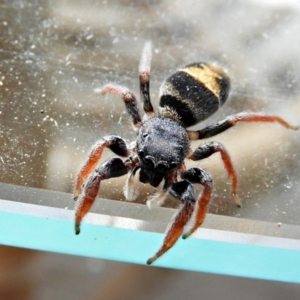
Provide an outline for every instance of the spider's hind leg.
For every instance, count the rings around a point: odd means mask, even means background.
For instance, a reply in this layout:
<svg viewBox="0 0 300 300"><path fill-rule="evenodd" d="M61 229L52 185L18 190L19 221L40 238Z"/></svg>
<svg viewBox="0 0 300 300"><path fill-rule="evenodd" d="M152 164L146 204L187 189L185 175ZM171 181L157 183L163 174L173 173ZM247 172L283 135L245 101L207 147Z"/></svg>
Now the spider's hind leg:
<svg viewBox="0 0 300 300"><path fill-rule="evenodd" d="M191 140L203 139L211 137L221 133L236 125L237 123L242 122L260 122L273 123L277 123L289 129L298 130L300 126L295 126L290 124L286 121L280 117L275 115L268 115L263 113L247 112L243 112L235 115L229 116L225 119L215 124L196 131L188 130L188 135Z"/></svg>
<svg viewBox="0 0 300 300"><path fill-rule="evenodd" d="M139 69L140 91L141 100L143 104L143 108L146 114L146 118L150 118L154 115L154 111L150 98L150 77L151 57L152 59L151 50L151 42L146 42L143 50L140 62Z"/></svg>
<svg viewBox="0 0 300 300"><path fill-rule="evenodd" d="M131 118L133 126L136 128L134 129L139 129L142 123L142 121L138 107L136 98L134 94L127 88L123 86L118 85L111 83L110 83L98 89L95 89L95 93L106 94L108 94L106 93L118 95L122 97L125 104L126 109Z"/></svg>

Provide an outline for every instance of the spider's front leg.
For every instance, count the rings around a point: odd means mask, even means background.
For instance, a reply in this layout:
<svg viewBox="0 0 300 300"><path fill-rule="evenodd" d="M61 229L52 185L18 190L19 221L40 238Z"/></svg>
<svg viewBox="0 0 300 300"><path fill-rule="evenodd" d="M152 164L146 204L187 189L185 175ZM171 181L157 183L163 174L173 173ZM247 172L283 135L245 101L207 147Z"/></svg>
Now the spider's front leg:
<svg viewBox="0 0 300 300"><path fill-rule="evenodd" d="M187 237L195 231L203 222L206 212L207 205L211 197L212 189L212 180L210 176L205 170L194 168L183 172L182 177L188 179L173 184L170 189L170 193L181 200L184 204L177 214L166 235L162 246L153 257L149 258L147 262L148 265L152 264L153 262L171 248L182 234L185 226L191 218L195 209L196 218L195 222L190 231L183 235L183 239ZM197 199L196 199L194 187L191 182L199 183L204 186L204 190L201 196Z"/></svg>
<svg viewBox="0 0 300 300"><path fill-rule="evenodd" d="M203 185L204 189L200 197L198 198L197 203L198 204L196 208L194 225L193 223L192 227L182 236L184 240L188 237L199 228L202 224L205 218L207 207L208 204L211 198L212 192L212 186L213 184L211 176L204 170L199 168L191 168L181 174L181 177L194 183L199 183Z"/></svg>
<svg viewBox="0 0 300 300"><path fill-rule="evenodd" d="M112 135L110 136L105 136L94 145L91 151L88 159L78 174L74 192L74 200L77 200L83 183L86 179L96 167L98 163L105 148L109 148L113 152L118 155L123 157L127 157L131 154L131 149L127 147L126 143L122 138L117 136Z"/></svg>
<svg viewBox="0 0 300 300"><path fill-rule="evenodd" d="M183 204L182 208L180 210L177 214L174 221L171 225L167 233L162 246L155 255L147 260L148 265L152 264L155 260L171 248L182 234L184 227L190 219L194 210L195 202L196 202L195 197L195 191L193 186L190 182L185 180L172 185L173 194L178 195Z"/></svg>
<svg viewBox="0 0 300 300"><path fill-rule="evenodd" d="M133 159L129 158L124 162L118 157L114 157L109 159L100 165L92 174L88 179L83 191L82 195L77 206L75 214L75 230L76 234L80 234L80 224L83 218L89 211L97 196L100 186L101 181L107 179L124 175L133 168L134 168L137 163L137 161Z"/></svg>

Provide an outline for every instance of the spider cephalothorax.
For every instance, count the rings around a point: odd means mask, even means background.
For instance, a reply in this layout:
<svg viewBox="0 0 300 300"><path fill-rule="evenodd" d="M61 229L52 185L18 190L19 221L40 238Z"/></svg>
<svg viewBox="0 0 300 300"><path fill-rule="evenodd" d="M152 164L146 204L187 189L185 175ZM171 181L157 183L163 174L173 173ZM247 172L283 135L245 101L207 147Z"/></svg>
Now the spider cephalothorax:
<svg viewBox="0 0 300 300"><path fill-rule="evenodd" d="M140 181L144 183L150 183L152 186L157 187L166 175L171 171L177 168L182 163L186 156L189 148L189 139L186 130L176 122L170 119L158 117L154 117L145 122L140 129L137 140L137 144L136 147L138 156L140 160Z"/></svg>
<svg viewBox="0 0 300 300"><path fill-rule="evenodd" d="M162 191L149 199L146 204L161 204L169 192L181 201L182 205L167 233L162 246L153 257L149 258L146 264L150 264L172 247L183 232L186 224L190 221L191 217L195 215L194 222L189 230L183 234L183 238L190 236L204 221L206 210L212 194L212 180L210 175L204 170L200 168L185 169L184 159L201 160L219 152L227 172L232 182L231 190L235 203L240 206L239 200L236 193L237 187L237 177L229 155L223 145L217 142L211 142L200 146L193 151L190 147L190 140L199 140L214 136L230 128L238 122L276 122L290 129L299 129L277 116L260 113L241 113L230 116L214 125L209 126L199 130L186 130L187 127L194 125L210 116L222 106L226 100L229 92L230 81L224 70L211 64L201 63L190 64L169 76L162 85L160 91L159 112L156 116L150 100L149 88L151 53L151 44L146 42L141 60L139 71L141 98L145 115L142 119L134 94L124 87L113 84L109 84L95 91L102 94L109 93L120 95L123 99L133 125L137 132L137 141L129 146L121 137L113 135L104 137L94 145L87 161L78 174L74 195L74 199L80 198L75 217L75 230L78 235L82 219L90 209L99 191L101 181L107 179L128 174L127 182L124 189L124 193L127 200L134 200L138 194L134 191L133 178L139 169L139 180L156 187L163 181ZM108 148L117 155L126 158L112 157L98 166L104 148ZM203 192L198 197L193 186L194 182L203 185ZM84 182L83 194L79 195Z"/></svg>

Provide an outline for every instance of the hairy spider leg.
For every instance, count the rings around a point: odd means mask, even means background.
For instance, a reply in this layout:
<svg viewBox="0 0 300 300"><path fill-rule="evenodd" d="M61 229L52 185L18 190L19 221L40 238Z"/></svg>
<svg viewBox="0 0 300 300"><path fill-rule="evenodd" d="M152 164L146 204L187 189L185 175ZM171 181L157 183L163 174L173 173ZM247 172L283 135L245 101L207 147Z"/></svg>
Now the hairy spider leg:
<svg viewBox="0 0 300 300"><path fill-rule="evenodd" d="M278 116L261 113L242 112L238 114L230 116L214 125L208 126L200 130L194 131L187 131L190 139L191 140L203 139L211 137L223 132L230 128L234 126L239 122L271 122L278 123L287 128L295 130L299 129L299 126L294 126L290 124L283 119Z"/></svg>
<svg viewBox="0 0 300 300"><path fill-rule="evenodd" d="M150 71L152 54L151 53L151 42L146 42L143 50L140 62L139 69L140 90L140 94L141 100L143 104L143 108L145 112L147 117L151 117L154 115L154 111L150 98Z"/></svg>
<svg viewBox="0 0 300 300"><path fill-rule="evenodd" d="M182 235L183 239L187 238L201 226L205 218L207 206L211 198L212 192L212 186L213 184L211 176L205 170L198 168L191 168L181 174L181 177L193 183L199 183L205 187L201 195L197 201L197 205L195 211L195 220L192 226L187 232Z"/></svg>
<svg viewBox="0 0 300 300"><path fill-rule="evenodd" d="M132 123L135 129L139 129L141 127L142 121L137 102L135 95L126 87L121 86L111 83L108 84L99 89L97 89L93 90L97 93L104 94L113 94L118 95L122 97L125 104L126 109L131 118Z"/></svg>
<svg viewBox="0 0 300 300"><path fill-rule="evenodd" d="M134 168L137 162L128 158L124 163L119 157L114 157L109 159L103 163L96 169L88 179L83 191L83 193L78 203L75 214L75 233L78 234L80 233L80 225L83 218L88 212L91 208L97 196L100 186L101 181L107 179L115 177L119 177L124 175Z"/></svg>
<svg viewBox="0 0 300 300"><path fill-rule="evenodd" d="M172 194L179 198L183 203L183 205L179 211L176 215L174 220L167 232L167 233L164 239L162 247L156 252L156 254L147 260L147 264L150 265L158 258L171 248L176 242L181 235L183 231L184 227L190 219L193 213L196 201L195 192L193 185L189 181L185 180L173 184L171 188L172 188Z"/></svg>
<svg viewBox="0 0 300 300"><path fill-rule="evenodd" d="M208 157L217 152L221 153L220 154L226 170L232 182L232 190L231 192L235 202L238 207L242 207L239 199L237 195L237 176L230 157L227 151L221 143L217 142L211 142L211 143L204 145L199 146L194 152L190 153L187 157L188 158L195 161L204 159Z"/></svg>
<svg viewBox="0 0 300 300"><path fill-rule="evenodd" d="M85 180L88 176L96 167L101 157L102 153L105 148L109 148L113 152L118 155L123 157L127 157L131 154L131 150L127 146L124 140L120 137L113 135L109 136L105 136L100 140L96 142L91 151L88 159L80 171L77 178L74 194L74 200L78 200L77 199L80 193L81 188Z"/></svg>

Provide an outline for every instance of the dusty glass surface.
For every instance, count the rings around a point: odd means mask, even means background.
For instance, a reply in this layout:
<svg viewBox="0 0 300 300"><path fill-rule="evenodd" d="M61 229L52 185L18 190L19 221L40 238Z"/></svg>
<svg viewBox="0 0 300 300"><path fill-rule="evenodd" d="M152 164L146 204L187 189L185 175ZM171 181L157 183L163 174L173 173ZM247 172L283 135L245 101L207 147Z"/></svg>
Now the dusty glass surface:
<svg viewBox="0 0 300 300"><path fill-rule="evenodd" d="M71 192L78 171L87 157L89 150L96 140L107 134L118 134L129 141L135 138L122 99L112 96L100 96L93 93L94 89L112 81L128 86L138 96L138 68L139 58L145 41L151 40L153 44L153 55L151 77L151 94L153 103L157 107L159 86L165 77L179 67L195 61L213 61L226 68L232 80L231 95L222 110L196 127L201 128L234 113L242 111L263 111L279 115L294 125L300 125L300 34L300 3L295 1L277 1L276 5L268 1L206 1L148 1L141 3L137 1L58 1L1 1L0 6L0 120L1 146L0 150L1 182L52 190ZM235 208L230 193L230 184L218 155L204 161L193 163L206 169L213 175L215 186L213 198L209 211L214 213L282 223L299 224L300 158L299 131L288 130L276 124L241 124L212 139L222 142L230 152L239 177L239 196L243 204L241 209ZM100 197L123 200L122 187L125 177L102 183ZM136 182L140 190L139 202L145 202L147 195L156 191ZM172 198L165 204L172 206L178 205ZM193 143L193 148L206 140ZM106 151L103 159L112 153Z"/></svg>

